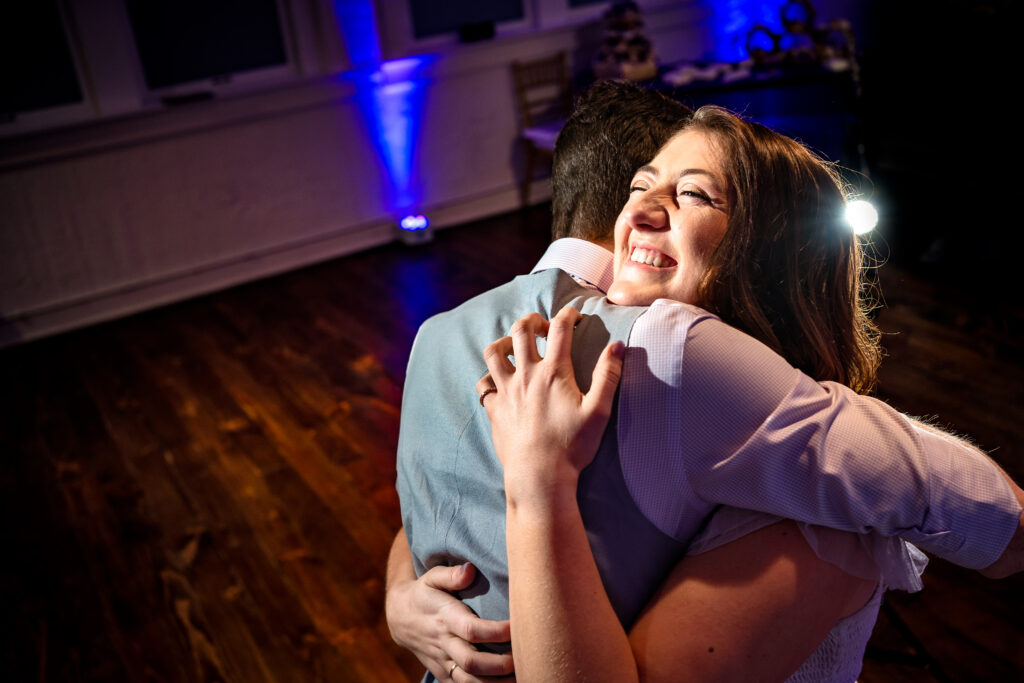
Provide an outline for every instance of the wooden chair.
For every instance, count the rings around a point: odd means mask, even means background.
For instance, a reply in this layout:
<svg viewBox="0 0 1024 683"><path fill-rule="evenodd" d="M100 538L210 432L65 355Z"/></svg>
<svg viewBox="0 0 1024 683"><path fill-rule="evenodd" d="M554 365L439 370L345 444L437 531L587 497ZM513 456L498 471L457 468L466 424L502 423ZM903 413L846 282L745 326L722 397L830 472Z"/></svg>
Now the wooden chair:
<svg viewBox="0 0 1024 683"><path fill-rule="evenodd" d="M520 113L520 136L525 146L525 166L521 194L522 204L527 206L529 199L529 188L538 163L545 159L552 159L556 139L571 111L572 101L568 60L567 54L563 51L551 57L527 62L516 61L512 62L512 71Z"/></svg>

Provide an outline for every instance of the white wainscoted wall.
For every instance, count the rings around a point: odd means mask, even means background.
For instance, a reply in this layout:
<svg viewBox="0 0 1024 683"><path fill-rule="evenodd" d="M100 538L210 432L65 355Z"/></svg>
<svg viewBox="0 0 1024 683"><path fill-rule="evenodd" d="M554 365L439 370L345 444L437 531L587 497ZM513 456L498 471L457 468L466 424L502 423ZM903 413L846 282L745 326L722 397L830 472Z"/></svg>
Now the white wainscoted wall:
<svg viewBox="0 0 1024 683"><path fill-rule="evenodd" d="M351 20L352 8L373 11L382 61L429 54L414 76L423 92L411 162L419 196L414 211L427 214L438 228L510 210L518 205L519 158L516 109L509 67L512 60L547 56L564 48L578 58L589 53L594 23L605 6L569 10L566 0L534 0L526 20L482 43L460 44L452 37L412 41L404 1L279 0L288 25L293 74L275 83L216 91L211 99L179 105L163 105L140 85L139 67L126 64L126 43L108 38L124 31L125 20L116 0L85 0L61 4L79 36L73 42L86 92L85 105L0 124L0 346L41 337L361 250L395 239L396 210L385 168L360 103L359 83L341 23ZM642 2L648 32L663 62L698 58L707 52L708 2ZM541 182L530 192L535 201L545 200L550 189Z"/></svg>

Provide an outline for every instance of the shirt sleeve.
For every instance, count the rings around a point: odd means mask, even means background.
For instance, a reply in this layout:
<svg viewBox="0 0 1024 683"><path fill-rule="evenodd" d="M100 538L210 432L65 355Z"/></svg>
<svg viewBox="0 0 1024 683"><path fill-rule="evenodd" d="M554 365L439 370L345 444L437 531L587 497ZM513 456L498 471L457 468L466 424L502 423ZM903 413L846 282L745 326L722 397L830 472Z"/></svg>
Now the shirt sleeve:
<svg viewBox="0 0 1024 683"><path fill-rule="evenodd" d="M911 544L897 537L884 537L877 534L858 534L796 521L798 529L814 553L822 560L838 567L850 575L873 581L880 581L884 587L916 592L924 588L920 578L927 564L927 557ZM723 506L718 508L697 537L689 544L687 556L703 554L737 540L753 532L782 520L779 516L754 511Z"/></svg>
<svg viewBox="0 0 1024 683"><path fill-rule="evenodd" d="M631 387L633 393L654 391L656 402L677 402L678 410L654 430L679 447L675 456L647 460L647 466L637 466L643 454L633 451L624 456L623 467L632 495L650 520L674 537L687 525L675 516L680 508L668 499L691 494L711 504L725 504L846 531L901 537L938 556L965 567L984 568L999 558L1017 527L1021 509L1002 475L983 454L960 440L924 429L880 400L859 395L844 385L814 382L761 343L694 307L658 303L637 321L630 339L630 351L636 343L648 367L647 388ZM643 422L644 416L632 412L623 393L626 422Z"/></svg>

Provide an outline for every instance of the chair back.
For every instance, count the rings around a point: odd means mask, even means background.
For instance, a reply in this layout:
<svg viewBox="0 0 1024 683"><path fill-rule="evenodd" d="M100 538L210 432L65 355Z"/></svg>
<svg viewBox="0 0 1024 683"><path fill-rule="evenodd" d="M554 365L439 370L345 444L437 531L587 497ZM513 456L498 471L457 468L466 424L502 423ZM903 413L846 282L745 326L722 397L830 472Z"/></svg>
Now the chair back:
<svg viewBox="0 0 1024 683"><path fill-rule="evenodd" d="M511 64L520 114L520 125L524 129L555 121L565 121L571 113L572 101L568 60L566 52L562 51L550 57L531 61L515 61Z"/></svg>

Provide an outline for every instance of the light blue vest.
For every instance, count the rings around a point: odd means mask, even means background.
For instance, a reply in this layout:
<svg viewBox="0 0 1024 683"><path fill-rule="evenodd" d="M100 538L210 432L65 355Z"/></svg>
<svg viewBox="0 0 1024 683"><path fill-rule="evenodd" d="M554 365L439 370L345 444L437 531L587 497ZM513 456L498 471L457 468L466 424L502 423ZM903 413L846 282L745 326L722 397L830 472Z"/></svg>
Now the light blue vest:
<svg viewBox="0 0 1024 683"><path fill-rule="evenodd" d="M574 335L573 358L578 385L586 392L598 355L611 340L627 341L631 327L644 308L609 305L601 294L581 287L563 272L554 269L518 278L423 323L411 353L404 390L397 467L403 521L418 575L431 567L472 561L478 570L478 580L459 596L480 616L489 619L508 619L508 592L503 474L491 443L489 422L474 387L487 370L481 351L491 342L507 334L514 321L534 310L549 319L569 303L585 314ZM596 459L581 475L578 496L591 547L613 606L627 629L686 548L657 529L640 513L626 488L618 458L616 422L618 402Z"/></svg>

